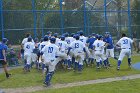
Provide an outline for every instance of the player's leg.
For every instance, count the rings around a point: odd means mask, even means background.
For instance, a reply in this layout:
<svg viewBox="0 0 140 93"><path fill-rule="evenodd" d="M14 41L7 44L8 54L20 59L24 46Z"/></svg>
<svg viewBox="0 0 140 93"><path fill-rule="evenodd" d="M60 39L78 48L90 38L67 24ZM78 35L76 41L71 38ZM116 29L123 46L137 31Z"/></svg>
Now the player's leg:
<svg viewBox="0 0 140 93"><path fill-rule="evenodd" d="M128 60L128 65L131 69L131 50L128 50L127 54Z"/></svg>
<svg viewBox="0 0 140 93"><path fill-rule="evenodd" d="M117 70L120 70L120 66L123 59L125 55L125 50L121 50L118 61Z"/></svg>
<svg viewBox="0 0 140 93"><path fill-rule="evenodd" d="M11 74L8 73L7 64L8 63L3 60L0 60L1 65L2 64L6 77L7 78L9 78Z"/></svg>
<svg viewBox="0 0 140 93"><path fill-rule="evenodd" d="M95 53L96 64L96 68L99 69L100 67L100 56L99 55Z"/></svg>
<svg viewBox="0 0 140 93"><path fill-rule="evenodd" d="M32 55L27 55L27 60L26 67L26 71L30 72L31 64L32 59Z"/></svg>
<svg viewBox="0 0 140 93"><path fill-rule="evenodd" d="M49 71L46 76L45 79L44 84L48 86L50 86L50 82L54 73L55 67L57 65L54 59L54 62L50 62L49 65Z"/></svg>
<svg viewBox="0 0 140 93"><path fill-rule="evenodd" d="M108 61L105 55L104 54L100 54L102 55L100 56L104 64L104 67L107 68L108 68Z"/></svg>
<svg viewBox="0 0 140 93"><path fill-rule="evenodd" d="M106 54L107 60L106 58L107 62L107 65L110 66L109 58L110 56L110 49L106 49Z"/></svg>
<svg viewBox="0 0 140 93"><path fill-rule="evenodd" d="M83 68L83 62L82 55L80 59L79 57L79 59L78 63L79 61L78 66L78 72L81 73Z"/></svg>

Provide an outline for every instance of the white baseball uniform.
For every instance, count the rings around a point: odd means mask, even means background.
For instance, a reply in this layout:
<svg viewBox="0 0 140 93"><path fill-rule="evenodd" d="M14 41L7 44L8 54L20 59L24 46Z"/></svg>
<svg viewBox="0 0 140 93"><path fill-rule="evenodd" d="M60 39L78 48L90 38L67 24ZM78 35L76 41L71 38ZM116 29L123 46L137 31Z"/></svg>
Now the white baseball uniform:
<svg viewBox="0 0 140 93"><path fill-rule="evenodd" d="M128 58L131 58L131 45L133 42L133 40L127 37L124 37L120 39L117 43L117 46L118 44L121 48L121 50L120 55L118 60L122 61L125 55L127 55Z"/></svg>
<svg viewBox="0 0 140 93"><path fill-rule="evenodd" d="M30 65L32 60L31 61L32 57L33 49L35 49L35 47L34 43L30 42L28 42L24 44L24 59L28 62L26 63Z"/></svg>
<svg viewBox="0 0 140 93"><path fill-rule="evenodd" d="M57 63L56 62L56 57L59 51L59 49L57 45L53 44L50 44L46 46L40 51L43 52L44 58L44 63L49 66L49 72L51 72L55 70L55 67Z"/></svg>
<svg viewBox="0 0 140 93"><path fill-rule="evenodd" d="M104 42L101 40L95 40L95 42L93 44L95 52L95 56L96 62L100 62L101 58L103 61L106 60L106 58L104 54L104 52L105 42Z"/></svg>
<svg viewBox="0 0 140 93"><path fill-rule="evenodd" d="M83 65L84 56L84 52L83 49L85 48L85 44L84 44L79 40L75 40L75 41L71 43L70 47L71 47L73 51L72 51L74 56L76 60L77 63L78 61L80 65Z"/></svg>

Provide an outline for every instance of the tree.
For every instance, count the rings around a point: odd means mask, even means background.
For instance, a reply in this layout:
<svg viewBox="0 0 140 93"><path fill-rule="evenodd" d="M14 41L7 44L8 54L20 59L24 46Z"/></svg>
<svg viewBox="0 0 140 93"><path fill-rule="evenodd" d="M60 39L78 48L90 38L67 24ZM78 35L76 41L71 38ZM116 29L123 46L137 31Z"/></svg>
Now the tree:
<svg viewBox="0 0 140 93"><path fill-rule="evenodd" d="M137 10L140 10L140 1L138 0L134 0L132 8L132 10L133 10L135 11L131 13L132 19L132 25L136 25L133 27L133 31L136 31L138 33L139 32L140 28L140 26L137 25L140 25L140 12ZM138 36L140 34L136 35Z"/></svg>

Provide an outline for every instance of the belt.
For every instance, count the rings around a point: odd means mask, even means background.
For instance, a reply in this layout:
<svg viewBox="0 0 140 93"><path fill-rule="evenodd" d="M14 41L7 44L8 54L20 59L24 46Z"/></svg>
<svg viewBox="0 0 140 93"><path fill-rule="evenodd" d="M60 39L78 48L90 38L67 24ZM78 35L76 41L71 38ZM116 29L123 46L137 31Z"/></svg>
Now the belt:
<svg viewBox="0 0 140 93"><path fill-rule="evenodd" d="M124 49L132 49L130 48L121 48Z"/></svg>
<svg viewBox="0 0 140 93"><path fill-rule="evenodd" d="M101 50L94 50L97 51L103 51Z"/></svg>

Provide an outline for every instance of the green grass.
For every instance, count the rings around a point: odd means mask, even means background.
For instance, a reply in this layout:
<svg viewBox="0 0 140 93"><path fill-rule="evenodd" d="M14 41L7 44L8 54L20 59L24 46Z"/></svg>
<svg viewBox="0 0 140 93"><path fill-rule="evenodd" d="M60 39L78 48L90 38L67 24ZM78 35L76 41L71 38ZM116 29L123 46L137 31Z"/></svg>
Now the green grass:
<svg viewBox="0 0 140 93"><path fill-rule="evenodd" d="M90 85L80 86L68 88L54 89L49 89L41 91L33 92L34 93L140 93L139 89L140 87L140 79L138 79L134 80L120 81L108 83L96 84Z"/></svg>
<svg viewBox="0 0 140 93"><path fill-rule="evenodd" d="M128 68L127 62L126 58L125 58L121 66L121 70L119 71L116 70L116 67L117 61L113 60L111 60L111 64L114 66L107 70L108 69L102 69L98 71L94 68L96 67L87 67L83 70L82 74L74 73L73 71L61 70L63 71L58 71L55 73L53 78L52 81L53 84L58 83L66 83L79 81L88 80L93 80L101 78L113 77L126 75L137 74L139 73L140 75L140 71L139 70L129 69ZM0 74L0 88L8 88L23 87L34 86L38 86L42 85L44 76L42 76L42 74L34 69L32 69L30 73L24 74L22 70L22 68L18 68L10 71L13 75L12 76L10 79L6 79L4 74ZM133 63L138 62L140 62L140 58L139 56L135 56L134 58L133 56Z"/></svg>

